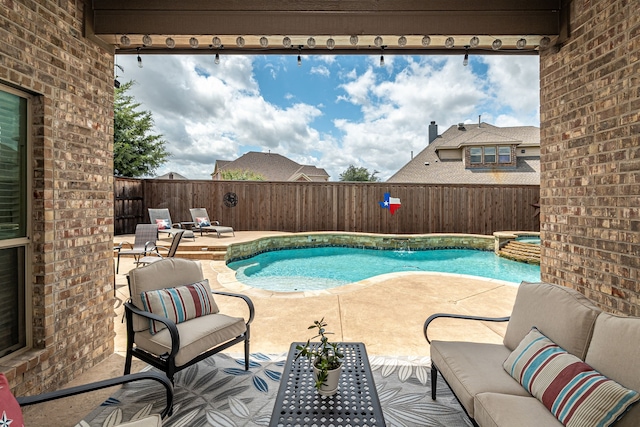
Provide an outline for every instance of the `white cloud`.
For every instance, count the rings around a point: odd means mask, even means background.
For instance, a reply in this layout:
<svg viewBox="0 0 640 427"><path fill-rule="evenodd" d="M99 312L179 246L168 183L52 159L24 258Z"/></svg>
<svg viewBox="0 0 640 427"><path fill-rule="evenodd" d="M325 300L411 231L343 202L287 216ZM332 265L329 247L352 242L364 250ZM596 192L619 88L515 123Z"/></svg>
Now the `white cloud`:
<svg viewBox="0 0 640 427"><path fill-rule="evenodd" d="M325 168L334 181L351 164L380 172L378 176L385 180L426 146L429 122L433 120L438 123L440 133L458 122L475 122L480 114L484 121L500 126L539 125L538 58L505 56L475 57L468 67L463 67L460 56L425 56L415 57L385 56L385 66L379 66L379 54L356 59L324 55L304 57L314 65L308 68L290 67L292 56L270 57L260 70L254 69L257 57L234 55L224 56L217 66L208 56L143 56L144 69L137 68L135 55L117 57L126 72L119 74L119 81L137 80L131 92L143 109L152 110L157 132L163 134L172 157L166 165L156 171L158 175L171 171L180 173L192 179L209 179L217 159L231 160L243 154L248 147L276 152L303 164L310 164ZM326 99L314 101L309 96L318 80L304 80L306 75L335 76L331 95L336 102L324 108ZM262 80L283 82L283 89L276 98L269 87L260 87L257 78L259 70L268 75ZM325 119L323 110L332 114Z"/></svg>
<svg viewBox="0 0 640 427"><path fill-rule="evenodd" d="M328 68L325 66L321 65L319 66L315 66L311 68L310 73L320 75L324 77L329 77L331 73L330 72Z"/></svg>

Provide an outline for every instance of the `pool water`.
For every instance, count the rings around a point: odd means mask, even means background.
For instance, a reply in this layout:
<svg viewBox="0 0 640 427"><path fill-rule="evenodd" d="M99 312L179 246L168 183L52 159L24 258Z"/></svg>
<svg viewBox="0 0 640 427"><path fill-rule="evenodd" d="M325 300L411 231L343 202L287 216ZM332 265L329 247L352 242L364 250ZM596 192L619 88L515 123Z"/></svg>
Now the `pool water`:
<svg viewBox="0 0 640 427"><path fill-rule="evenodd" d="M516 238L516 241L523 243L527 243L531 244L540 245L541 241L540 237L530 236L523 236Z"/></svg>
<svg viewBox="0 0 640 427"><path fill-rule="evenodd" d="M241 282L252 287L281 292L329 289L384 274L395 272L419 271L454 273L496 279L518 284L523 280L535 282L540 281L540 266L522 263L495 256L494 252L465 249L448 249L413 251L395 251L338 247L321 247L317 248L288 249L266 252L244 260L229 263L228 267L236 270L236 278Z"/></svg>

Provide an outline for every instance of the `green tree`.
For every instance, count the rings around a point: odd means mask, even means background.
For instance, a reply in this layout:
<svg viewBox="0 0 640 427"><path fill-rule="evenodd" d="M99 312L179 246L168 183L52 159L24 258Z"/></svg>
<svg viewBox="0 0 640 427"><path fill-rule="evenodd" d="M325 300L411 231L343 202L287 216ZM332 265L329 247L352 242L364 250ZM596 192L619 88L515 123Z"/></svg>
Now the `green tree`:
<svg viewBox="0 0 640 427"><path fill-rule="evenodd" d="M151 132L153 125L153 120L151 111L138 110L141 104L136 102L133 96L126 94L135 82L130 81L115 89L114 114L114 174L119 176L132 177L138 177L152 174L160 166L165 163L170 154L165 147L166 141L162 139L162 135L156 135Z"/></svg>
<svg viewBox="0 0 640 427"><path fill-rule="evenodd" d="M380 172L375 171L371 174L367 169L363 167L357 168L351 164L344 172L340 174L340 181L361 181L378 182L379 178L374 175Z"/></svg>
<svg viewBox="0 0 640 427"><path fill-rule="evenodd" d="M261 174L248 170L233 169L231 170L224 170L220 173L223 180L230 180L253 181L263 181L266 179Z"/></svg>

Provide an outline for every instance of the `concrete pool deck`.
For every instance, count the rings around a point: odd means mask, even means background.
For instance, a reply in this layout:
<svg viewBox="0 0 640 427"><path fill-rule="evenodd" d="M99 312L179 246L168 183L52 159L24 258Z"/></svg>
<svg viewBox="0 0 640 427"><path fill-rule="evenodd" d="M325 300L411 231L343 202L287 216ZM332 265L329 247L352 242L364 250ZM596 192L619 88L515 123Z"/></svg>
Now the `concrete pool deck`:
<svg viewBox="0 0 640 427"><path fill-rule="evenodd" d="M387 274L344 286L323 291L280 293L251 288L236 281L232 270L226 267L224 260L207 259L201 260L205 277L209 279L212 288L244 293L253 299L255 307L255 318L251 326L251 352L278 353L286 352L293 341L303 341L310 337L308 326L323 316L328 324L327 329L335 333L335 341L364 341L369 355L429 356L429 346L423 336L423 323L429 315L440 312L470 314L497 317L510 315L518 286L501 281L438 273L414 272ZM126 273L134 266L132 257L121 257L120 273L116 277L117 292L114 307L115 352L104 361L87 371L65 387L117 376L122 374L126 344L126 328L122 321L122 303L128 299ZM26 425L73 425L113 393L113 389L26 408ZM506 323L476 322L442 319L432 325L433 339L465 340L500 343L506 327ZM197 237L194 242L189 239L182 241L177 255L195 256L202 246L208 247L207 253L231 243L251 240L267 235L288 234L271 232L236 232L236 237ZM216 300L222 312L244 317L246 310L241 303L220 296ZM115 243L125 240L133 241L132 236L116 236ZM145 364L134 359L133 371L141 369ZM241 353L243 349L239 345L229 349L227 353ZM52 414L61 414L59 423L52 419ZM161 238L162 244L170 244L170 238Z"/></svg>

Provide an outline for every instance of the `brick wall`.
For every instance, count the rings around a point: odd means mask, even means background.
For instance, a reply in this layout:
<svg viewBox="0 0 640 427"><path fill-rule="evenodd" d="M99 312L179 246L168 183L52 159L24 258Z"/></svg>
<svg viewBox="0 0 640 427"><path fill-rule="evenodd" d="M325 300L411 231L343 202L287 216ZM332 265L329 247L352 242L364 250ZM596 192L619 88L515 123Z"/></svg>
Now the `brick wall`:
<svg viewBox="0 0 640 427"><path fill-rule="evenodd" d="M32 276L26 279L33 295L31 305L32 315L33 348L25 353L0 361L0 371L7 374L15 392L21 395L54 389L113 353L113 179L112 155L113 145L113 56L83 37L83 0L56 1L0 0L0 82L34 94L32 163L33 167L33 191Z"/></svg>
<svg viewBox="0 0 640 427"><path fill-rule="evenodd" d="M588 296L608 311L640 316L640 92L640 16L637 12L638 1L598 0L572 0L571 5L571 38L560 50L549 50L541 53L541 234L543 241L541 265L543 280L575 288Z"/></svg>

